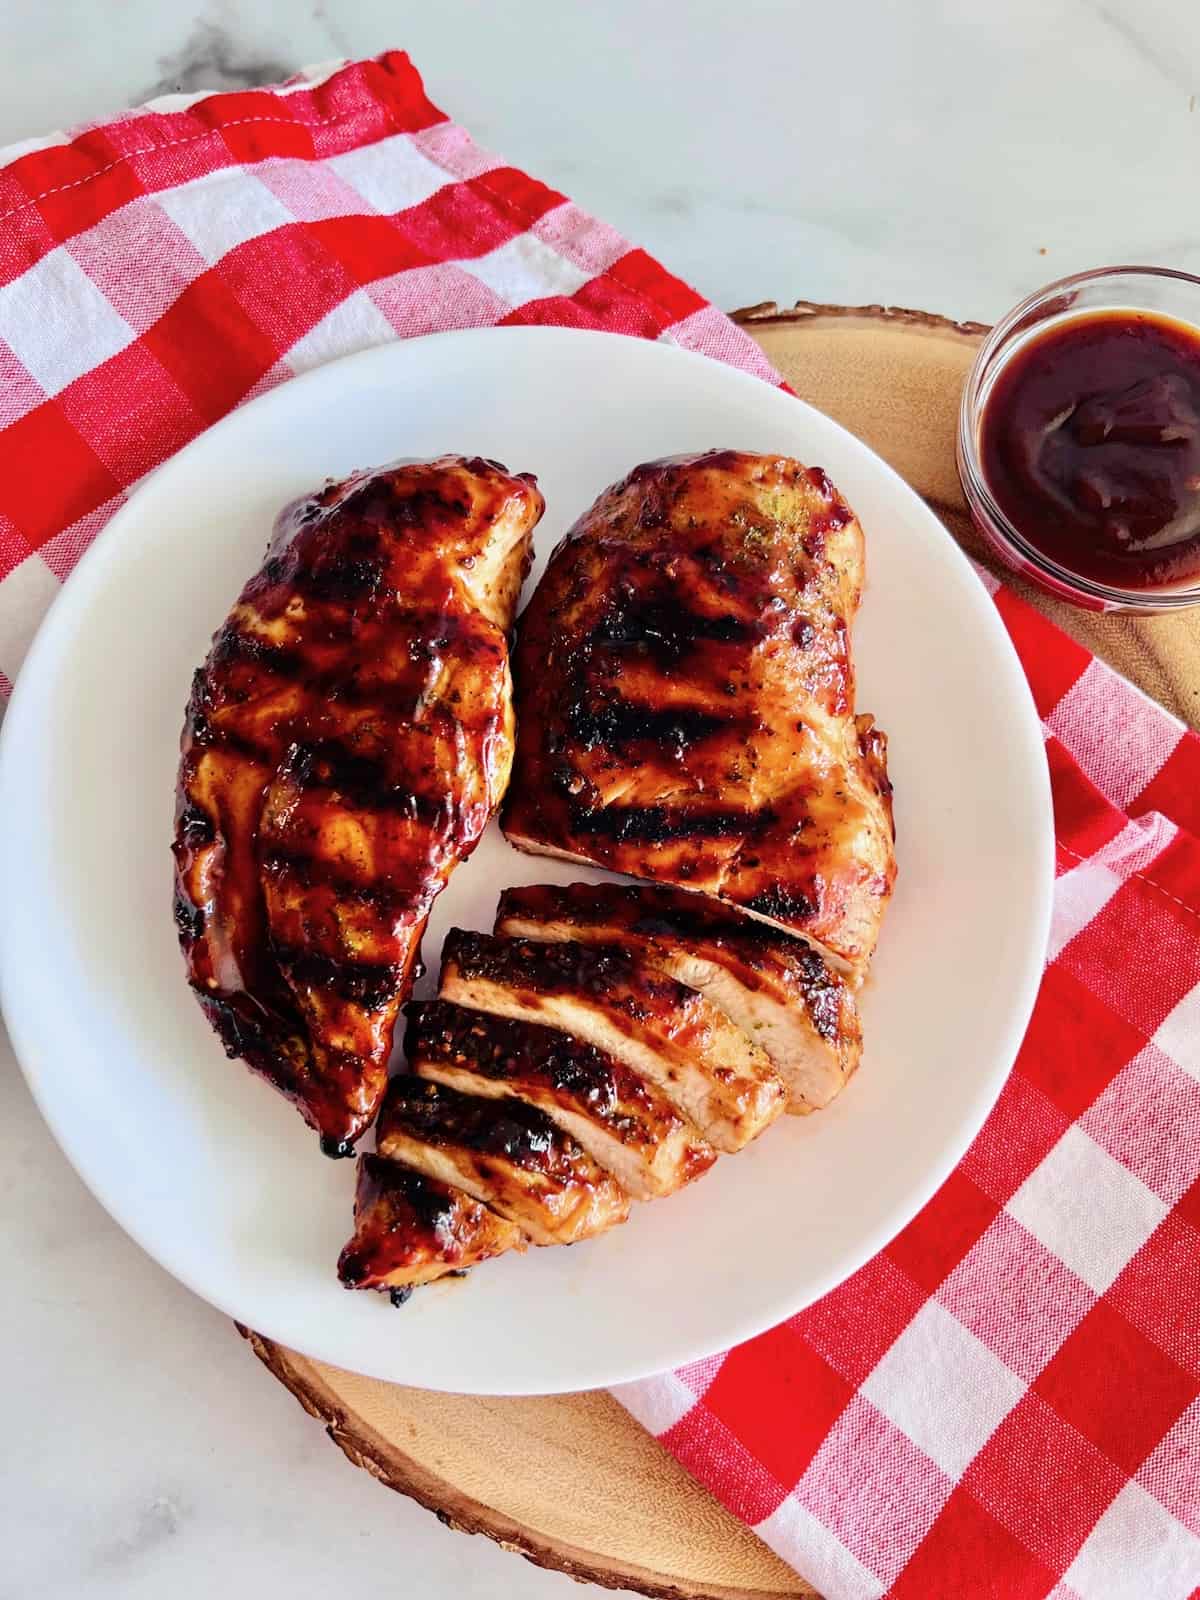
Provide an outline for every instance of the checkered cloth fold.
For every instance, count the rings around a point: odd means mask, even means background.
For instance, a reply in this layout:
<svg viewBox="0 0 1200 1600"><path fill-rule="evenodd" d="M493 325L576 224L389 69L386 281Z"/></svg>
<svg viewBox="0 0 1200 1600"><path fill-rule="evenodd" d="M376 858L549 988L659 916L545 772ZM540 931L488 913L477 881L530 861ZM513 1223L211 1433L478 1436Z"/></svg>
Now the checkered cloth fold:
<svg viewBox="0 0 1200 1600"><path fill-rule="evenodd" d="M623 1390L619 1397L699 1479L833 1600L882 1596L1185 1600L1200 1582L1200 741L1004 589L993 589L1044 718L1058 825L1058 881L1049 965L1029 1033L997 1108L952 1178L906 1230L846 1284L792 1321L734 1351ZM685 284L559 194L485 153L430 103L406 55L312 71L277 89L170 99L114 120L0 152L0 698L7 693L40 617L82 552L145 473L239 402L321 362L379 342L452 327L541 322L605 329L682 344L778 382L754 344Z"/></svg>

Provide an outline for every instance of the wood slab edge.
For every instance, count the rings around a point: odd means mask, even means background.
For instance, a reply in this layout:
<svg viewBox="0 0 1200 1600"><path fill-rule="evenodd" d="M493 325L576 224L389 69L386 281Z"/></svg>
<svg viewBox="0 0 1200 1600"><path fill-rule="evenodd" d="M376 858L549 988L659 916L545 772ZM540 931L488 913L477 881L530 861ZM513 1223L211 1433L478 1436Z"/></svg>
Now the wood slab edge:
<svg viewBox="0 0 1200 1600"><path fill-rule="evenodd" d="M550 1545L529 1528L496 1511L466 1497L448 1480L440 1478L367 1429L357 1428L313 1369L301 1371L292 1352L239 1323L235 1325L256 1356L311 1416L324 1423L326 1432L351 1464L366 1471L380 1483L416 1501L453 1532L484 1535L505 1550L520 1555L533 1564L613 1591L634 1589L652 1600L770 1600L765 1594L718 1585L699 1590L663 1583L660 1575L630 1563L616 1569L596 1565L596 1554L565 1544Z"/></svg>
<svg viewBox="0 0 1200 1600"><path fill-rule="evenodd" d="M734 322L749 329L766 325L797 324L828 319L863 319L961 336L978 337L990 331L987 324L968 320L958 321L936 314L920 310L874 303L860 306L849 306L798 300L790 307L781 309L775 301L765 301L731 311L729 315Z"/></svg>

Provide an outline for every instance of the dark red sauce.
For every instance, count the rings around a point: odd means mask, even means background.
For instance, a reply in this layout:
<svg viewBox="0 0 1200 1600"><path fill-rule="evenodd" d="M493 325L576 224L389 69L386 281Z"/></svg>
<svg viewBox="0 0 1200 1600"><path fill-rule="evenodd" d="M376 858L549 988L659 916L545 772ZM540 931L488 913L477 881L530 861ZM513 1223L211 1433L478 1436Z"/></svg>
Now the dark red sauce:
<svg viewBox="0 0 1200 1600"><path fill-rule="evenodd" d="M1033 547L1072 572L1114 588L1151 589L1178 586L1200 577L1200 329L1149 314L1117 312L1083 315L1058 324L1017 351L997 377L981 417L980 452L983 475L998 505Z"/></svg>

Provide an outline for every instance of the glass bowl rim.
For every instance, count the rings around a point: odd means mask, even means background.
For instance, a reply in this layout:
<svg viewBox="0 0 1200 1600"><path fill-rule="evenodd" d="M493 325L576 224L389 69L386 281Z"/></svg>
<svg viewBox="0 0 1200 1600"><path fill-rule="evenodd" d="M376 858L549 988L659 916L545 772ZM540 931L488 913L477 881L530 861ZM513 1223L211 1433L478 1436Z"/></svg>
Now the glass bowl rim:
<svg viewBox="0 0 1200 1600"><path fill-rule="evenodd" d="M1162 613L1200 604L1200 579L1181 590L1128 589L1099 583L1053 560L1026 539L993 497L984 475L977 446L977 426L982 414L977 397L992 360L1027 314L1062 291L1123 276L1176 280L1200 288L1200 276L1179 269L1135 264L1122 264L1090 269L1058 278L1031 292L994 324L983 339L967 374L960 401L956 444L959 468L971 514L986 519L988 534L1019 557L1032 570L1052 580L1060 593L1064 588L1108 608ZM1175 319L1193 325L1200 340L1200 314L1194 323L1188 318Z"/></svg>

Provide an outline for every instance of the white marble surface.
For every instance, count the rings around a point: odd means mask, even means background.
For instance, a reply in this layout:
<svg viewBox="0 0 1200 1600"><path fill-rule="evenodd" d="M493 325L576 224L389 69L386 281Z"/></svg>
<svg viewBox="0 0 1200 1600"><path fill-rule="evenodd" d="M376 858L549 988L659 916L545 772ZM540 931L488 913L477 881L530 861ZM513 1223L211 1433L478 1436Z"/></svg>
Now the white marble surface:
<svg viewBox="0 0 1200 1600"><path fill-rule="evenodd" d="M404 45L422 67L432 96L484 141L609 219L726 307L768 298L892 302L987 319L1047 277L1118 258L1200 269L1200 225L1194 217L1200 144L1200 7L1192 0L864 0L844 5L617 0L587 6L548 0L491 4L244 0L203 5L139 0L0 0L0 143L89 119L173 87L194 89L264 82L306 62ZM286 1393L266 1377L227 1322L171 1281L120 1234L83 1190L45 1131L0 1034L0 1353L6 1378L5 1446L0 1452L0 1596L5 1600L152 1600L248 1594L322 1600L341 1590L372 1597L552 1597L579 1591L484 1543L448 1533L432 1517L353 1471Z"/></svg>

